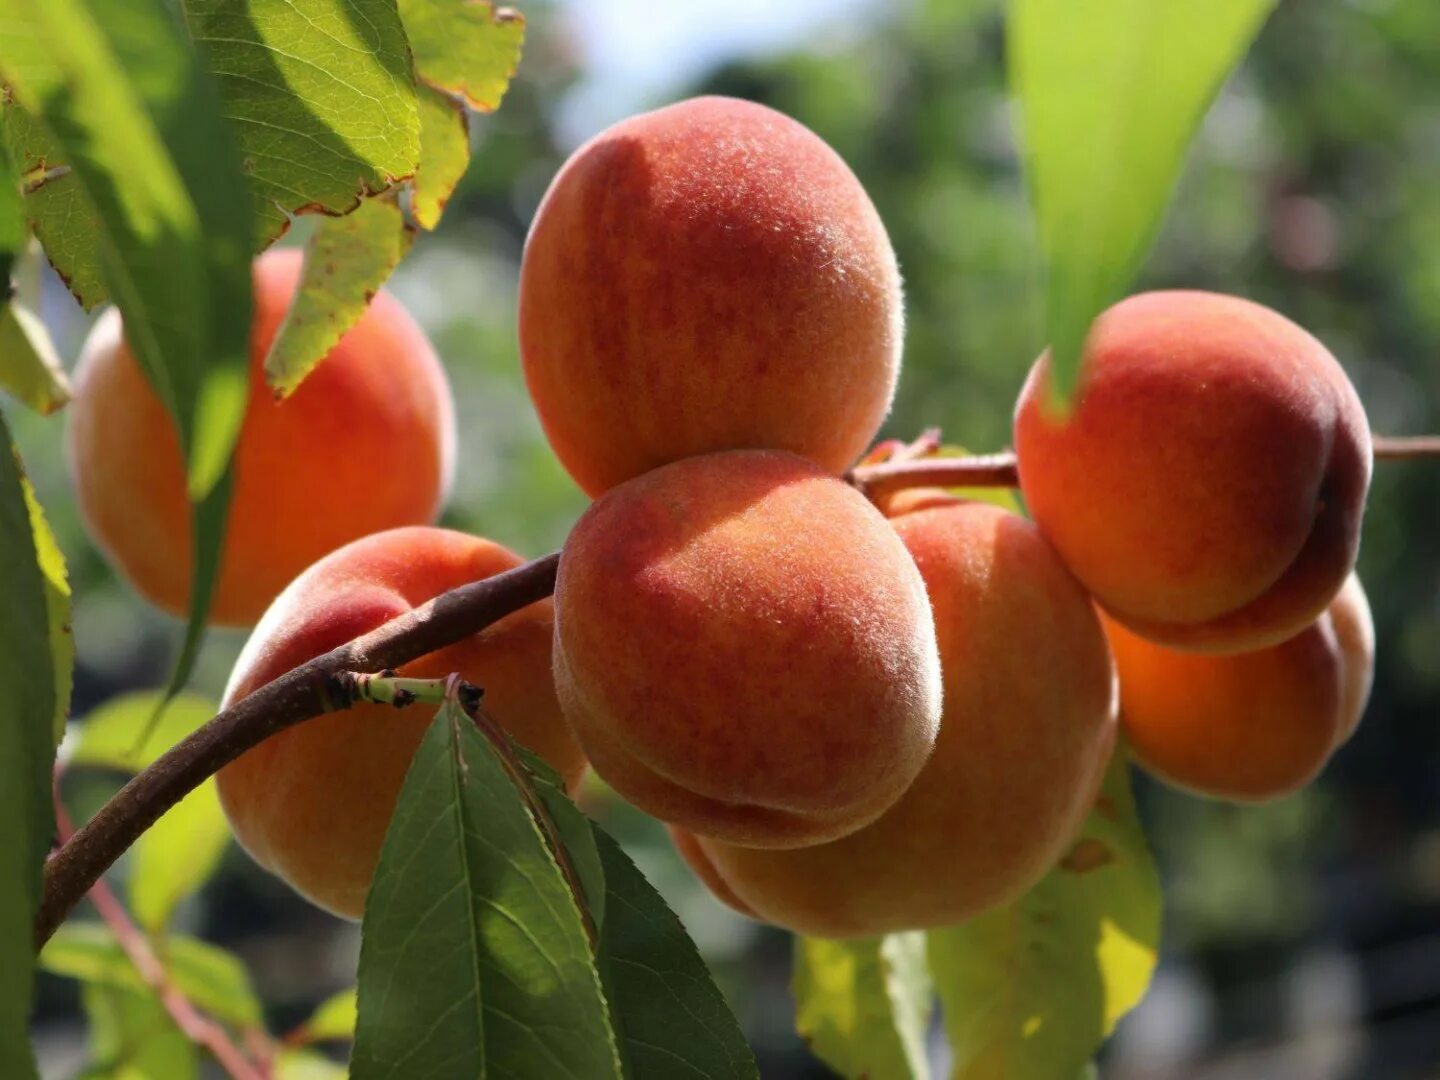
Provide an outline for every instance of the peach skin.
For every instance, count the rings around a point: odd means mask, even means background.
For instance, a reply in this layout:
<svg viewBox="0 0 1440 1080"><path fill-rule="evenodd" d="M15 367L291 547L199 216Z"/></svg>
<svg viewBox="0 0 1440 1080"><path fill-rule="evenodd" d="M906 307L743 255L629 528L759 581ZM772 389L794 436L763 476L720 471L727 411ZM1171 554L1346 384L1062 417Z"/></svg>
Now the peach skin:
<svg viewBox="0 0 1440 1080"><path fill-rule="evenodd" d="M1120 678L1123 728L1134 758L1154 775L1191 792L1241 802L1259 802L1289 794L1311 781L1360 721L1373 673L1374 641L1369 608L1358 580L1352 574L1327 612L1286 642L1253 652L1217 655L1182 652L1150 642L1107 618L1105 623Z"/></svg>
<svg viewBox="0 0 1440 1080"><path fill-rule="evenodd" d="M1243 299L1201 292L1153 292L1126 299L1099 317L1087 341L1078 395L1068 417L1050 415L1047 356L1038 360L1018 400L1014 432L1022 491L1034 519L1073 571L1112 617L1157 643L1216 652L1252 650L1290 638L1327 608L1354 565L1372 463L1371 438L1363 407L1339 364L1315 338L1279 314Z"/></svg>
<svg viewBox="0 0 1440 1080"><path fill-rule="evenodd" d="M272 736L217 773L220 798L238 840L255 859L318 905L338 915L359 919L389 821L410 761L436 709L415 704L403 710L364 702L347 710L330 713ZM231 676L224 703L228 705L302 663L372 629L447 590L515 567L523 561L514 553L487 540L433 527L407 527L374 534L338 549L306 570L277 598L249 639ZM455 671L484 690L484 706L501 725L558 771L573 790L585 770L585 758L565 727L550 675L553 606L549 599L525 607L474 635L404 666L399 675L437 678Z"/></svg>
<svg viewBox="0 0 1440 1080"><path fill-rule="evenodd" d="M555 683L567 719L598 774L640 809L700 833L772 848L815 843L862 827L899 799L931 752L939 719L940 681L934 627L922 580L906 549L881 515L853 488L796 455L772 451L733 451L682 460L625 483L602 496L579 521L562 550L556 589Z"/></svg>
<svg viewBox="0 0 1440 1080"><path fill-rule="evenodd" d="M312 562L342 544L380 529L432 521L445 497L453 468L455 424L446 374L423 333L396 300L382 290L359 321L286 401L278 401L264 383L262 365L298 284L303 257L297 249L264 254L254 263L254 317L251 334L251 382L248 409L236 451L235 484L210 621L231 626L252 625L286 584ZM178 437L166 412L123 340L120 315L112 308L95 324L78 363L68 431L71 472L79 505L91 536L125 578L146 598L171 613L185 614L191 589L191 525Z"/></svg>
<svg viewBox="0 0 1440 1080"><path fill-rule="evenodd" d="M679 851L719 898L741 911L809 936L840 938L952 925L1023 894L1064 854L1093 802L1117 734L1115 678L1103 634L1090 599L1032 524L1002 508L929 493L919 508L896 518L893 524L918 563L934 608L944 682L942 725L933 756L901 800L875 822L837 841L795 850L771 851L724 843L672 829Z"/></svg>
<svg viewBox="0 0 1440 1080"><path fill-rule="evenodd" d="M524 251L519 292L519 339L527 384L551 446L579 485L593 496L659 465L707 452L740 448L776 448L796 452L837 473L849 467L866 447L888 411L899 369L903 327L900 280L889 238L863 187L836 153L804 126L764 106L722 97L700 97L628 119L603 132L575 152L555 178L534 218Z"/></svg>

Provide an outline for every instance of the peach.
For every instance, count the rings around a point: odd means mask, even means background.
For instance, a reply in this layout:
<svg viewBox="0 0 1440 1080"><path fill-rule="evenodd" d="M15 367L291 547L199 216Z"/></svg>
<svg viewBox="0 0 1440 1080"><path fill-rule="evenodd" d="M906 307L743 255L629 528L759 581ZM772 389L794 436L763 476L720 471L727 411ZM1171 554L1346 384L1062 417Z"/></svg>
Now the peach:
<svg viewBox="0 0 1440 1080"><path fill-rule="evenodd" d="M385 528L432 521L444 500L453 467L455 428L452 400L444 371L424 334L398 302L382 290L363 316L288 399L278 402L263 382L263 361L298 284L303 256L296 249L270 252L255 261L249 406L236 451L234 490L210 620L223 625L252 625L288 581L316 559L350 540ZM185 614L191 590L191 522L178 437L170 419L125 343L120 315L112 308L97 321L78 362L68 434L71 470L79 505L90 534L112 562L142 595L168 612Z"/></svg>
<svg viewBox="0 0 1440 1080"><path fill-rule="evenodd" d="M614 488L590 506L562 550L556 589L555 678L566 717L598 774L636 807L700 833L770 848L815 843L862 827L901 797L931 752L939 719L940 681L933 622L920 573L886 520L853 488L793 454L774 451L732 451L677 461Z"/></svg>
<svg viewBox="0 0 1440 1080"><path fill-rule="evenodd" d="M1291 793L1312 780L1359 722L1369 692L1374 660L1374 636L1368 604L1357 578L1351 575L1329 609L1300 633L1280 644L1244 654L1206 655L1170 649L1142 638L1111 619L1104 620L1120 677L1122 724L1133 756L1154 775L1194 793L1243 802L1263 801Z"/></svg>
<svg viewBox="0 0 1440 1080"><path fill-rule="evenodd" d="M1279 314L1249 301L1215 294L1181 291L1140 294L1115 305L1098 319L1086 344L1078 398L1066 418L1050 413L1048 355L1038 360L1018 400L1014 433L1022 490L1033 517L1070 567L1112 617L1158 643L1210 651L1248 651L1290 638L1327 608L1354 565L1372 463L1370 432L1360 400L1337 362L1315 338Z"/></svg>
<svg viewBox="0 0 1440 1080"><path fill-rule="evenodd" d="M930 494L893 523L921 569L934 610L944 683L942 722L934 754L903 798L874 823L839 840L796 850L766 851L673 832L682 855L720 898L740 911L810 936L847 937L952 925L1025 893L1065 852L1093 802L1116 738L1115 679L1103 633L1089 598L1031 523L999 507Z"/></svg>
<svg viewBox="0 0 1440 1080"><path fill-rule="evenodd" d="M237 838L252 857L318 905L338 915L359 919L387 827L410 761L436 711L433 706L394 707L363 703L278 732L217 773L220 798ZM434 527L405 527L372 535L340 548L310 567L285 589L261 619L238 660L224 698L227 706L296 666L377 627L445 591L517 566L522 560L500 544ZM574 788L585 769L584 756L565 727L550 675L553 607L548 598L515 612L478 633L402 667L400 675L437 678L455 672L484 689L483 707L521 743L541 756Z"/></svg>
<svg viewBox="0 0 1440 1080"><path fill-rule="evenodd" d="M535 217L524 251L519 293L519 341L529 390L553 449L579 485L592 495L676 459L727 449L776 448L807 456L834 473L847 469L867 446L889 408L899 370L903 323L899 273L887 235L864 189L836 153L804 126L764 106L722 97L700 97L625 120L581 146L556 176Z"/></svg>

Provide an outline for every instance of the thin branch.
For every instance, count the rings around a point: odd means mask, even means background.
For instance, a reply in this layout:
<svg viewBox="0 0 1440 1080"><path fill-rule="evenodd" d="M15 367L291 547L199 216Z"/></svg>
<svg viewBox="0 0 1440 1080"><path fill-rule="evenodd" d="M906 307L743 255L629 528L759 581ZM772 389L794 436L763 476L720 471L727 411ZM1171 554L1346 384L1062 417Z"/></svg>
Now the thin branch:
<svg viewBox="0 0 1440 1080"><path fill-rule="evenodd" d="M1434 435L1422 436L1373 436L1373 456L1378 460L1402 460L1429 457L1440 457L1440 436Z"/></svg>
<svg viewBox="0 0 1440 1080"><path fill-rule="evenodd" d="M155 991L162 1005L180 1030L189 1040L206 1048L233 1080L265 1080L268 1071L256 1067L233 1042L223 1027L202 1014L171 980L163 963L154 951L146 934L130 917L123 904L105 881L97 880L90 888L88 895L97 912L146 984ZM60 769L56 768L54 806L59 841L66 844L73 835L74 829L59 794Z"/></svg>
<svg viewBox="0 0 1440 1080"><path fill-rule="evenodd" d="M864 493L871 496L913 487L1018 487L1018 475L1014 453L1007 451L993 454L951 458L900 459L856 467L850 474L851 482Z"/></svg>
<svg viewBox="0 0 1440 1080"><path fill-rule="evenodd" d="M553 554L486 579L452 590L352 641L298 667L227 708L138 774L48 860L45 870L44 893L36 923L36 947L43 945L71 910L120 855L169 808L223 766L274 733L335 708L328 684L331 675L351 670L376 672L402 665L473 634L501 618L552 593L559 554Z"/></svg>

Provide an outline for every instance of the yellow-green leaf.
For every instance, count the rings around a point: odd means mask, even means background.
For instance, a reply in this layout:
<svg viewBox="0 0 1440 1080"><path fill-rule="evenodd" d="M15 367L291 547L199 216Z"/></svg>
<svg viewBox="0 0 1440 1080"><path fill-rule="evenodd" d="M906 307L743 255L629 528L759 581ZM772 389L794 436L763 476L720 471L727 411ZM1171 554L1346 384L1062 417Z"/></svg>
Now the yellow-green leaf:
<svg viewBox="0 0 1440 1080"><path fill-rule="evenodd" d="M1074 1080L1121 1017L1143 997L1154 970L1159 944L1161 901L1159 880L1134 808L1124 750L1115 754L1095 807L1072 847L1051 872L1018 901L956 927L929 933L928 957L954 1055L956 1080Z"/></svg>
<svg viewBox="0 0 1440 1080"><path fill-rule="evenodd" d="M140 837L133 848L128 888L134 917L143 928L155 935L163 934L176 907L205 883L217 867L230 838L228 823L221 806L214 779L210 777L170 809Z"/></svg>
<svg viewBox="0 0 1440 1080"><path fill-rule="evenodd" d="M427 230L433 230L438 223L449 199L468 167L470 153L468 120L463 105L429 86L420 86L418 98L421 126L422 158L412 185L411 212L416 224Z"/></svg>
<svg viewBox="0 0 1440 1080"><path fill-rule="evenodd" d="M149 723L162 699L158 693L143 691L117 696L94 710L79 724L73 746L68 748L67 762L72 766L88 766L137 772L146 767L172 746L215 715L217 706L209 699L195 694L181 694L170 700L158 722L152 728Z"/></svg>
<svg viewBox="0 0 1440 1080"><path fill-rule="evenodd" d="M0 307L0 387L31 408L44 415L55 412L71 399L70 387L47 329L35 315L16 302Z"/></svg>
<svg viewBox="0 0 1440 1080"><path fill-rule="evenodd" d="M71 697L75 651L71 622L71 594L64 558L28 478L22 476L22 486L34 542L37 564L44 582L49 647L55 692L52 749L58 745L64 733Z"/></svg>
<svg viewBox="0 0 1440 1080"><path fill-rule="evenodd" d="M1152 245L1190 140L1226 76L1240 60L1275 1L1266 0L1011 0L1008 31L1010 82L1020 106L1022 143L1047 269L1047 330L1052 349L1053 387L1063 398L1075 384L1084 339L1093 318L1125 292Z"/></svg>
<svg viewBox="0 0 1440 1080"><path fill-rule="evenodd" d="M353 1038L357 1017L357 994L353 988L339 992L321 1003L299 1030L297 1038L306 1042L337 1040L348 1040Z"/></svg>
<svg viewBox="0 0 1440 1080"><path fill-rule="evenodd" d="M792 989L796 1004L796 1028L815 1054L844 1078L883 1077L899 1080L924 1080L930 1075L925 1052L925 1034L934 1005L934 989L926 966L925 937L923 933L905 933L856 941L833 941L796 937Z"/></svg>
<svg viewBox="0 0 1440 1080"><path fill-rule="evenodd" d="M264 363L267 383L282 395L290 395L361 317L373 296L409 250L413 236L393 195L366 200L353 212L345 216L321 219L307 246L300 285Z"/></svg>
<svg viewBox="0 0 1440 1080"><path fill-rule="evenodd" d="M497 108L519 62L525 28L524 18L511 8L497 8L487 0L400 0L399 7L413 53L416 72L423 82L463 99L472 109L489 112Z"/></svg>

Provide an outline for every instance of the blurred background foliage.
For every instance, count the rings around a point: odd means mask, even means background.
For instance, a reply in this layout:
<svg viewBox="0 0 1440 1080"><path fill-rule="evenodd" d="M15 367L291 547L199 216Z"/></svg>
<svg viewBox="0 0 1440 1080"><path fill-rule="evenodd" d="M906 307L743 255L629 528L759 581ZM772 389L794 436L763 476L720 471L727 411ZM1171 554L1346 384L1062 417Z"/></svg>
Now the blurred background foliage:
<svg viewBox="0 0 1440 1080"><path fill-rule="evenodd" d="M532 556L557 547L585 503L545 446L520 377L514 326L516 276L526 226L551 176L576 143L626 113L703 91L761 100L805 122L840 151L870 191L893 238L906 279L908 326L903 384L885 433L904 437L938 424L949 440L981 451L1006 445L1013 398L1042 341L1038 261L1005 91L1000 5L972 0L643 3L639 0L524 5L530 28L524 62L499 113L472 122L475 159L438 232L421 238L390 284L430 332L453 379L461 419L459 472L446 524L484 534ZM1267 808L1238 808L1187 798L1141 780L1139 796L1167 882L1166 955L1149 998L1124 1024L1101 1060L1104 1077L1399 1077L1440 1075L1440 471L1433 462L1378 467L1360 560L1380 638L1376 685L1365 722L1315 787ZM1286 0L1205 122L1141 287L1199 287L1243 294L1283 311L1327 342L1355 381L1378 433L1440 431L1440 5L1431 0ZM213 881L181 911L180 928L234 949L247 962L278 1032L303 1019L316 1002L353 981L359 929L315 911L232 847ZM79 654L73 712L80 717L118 692L162 684L180 632L116 581L82 531L66 481L62 425L13 410L18 441L71 566ZM703 892L672 856L660 828L595 786L586 807L618 834L685 921L729 994L768 1076L825 1076L791 1030L788 938L733 917ZM47 1075L70 1075L82 1060L75 984L44 976L36 1024ZM53 276L46 276L42 311L67 359L75 355L88 323ZM212 633L193 685L217 697L244 635ZM75 774L66 790L81 818L119 781Z"/></svg>

